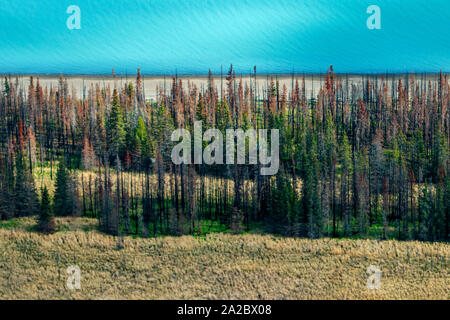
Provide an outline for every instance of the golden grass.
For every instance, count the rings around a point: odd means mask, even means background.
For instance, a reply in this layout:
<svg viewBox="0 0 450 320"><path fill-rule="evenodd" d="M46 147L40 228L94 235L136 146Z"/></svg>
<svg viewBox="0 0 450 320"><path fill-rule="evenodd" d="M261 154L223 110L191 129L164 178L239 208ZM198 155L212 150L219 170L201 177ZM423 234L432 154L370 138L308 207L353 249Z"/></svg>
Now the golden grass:
<svg viewBox="0 0 450 320"><path fill-rule="evenodd" d="M268 235L235 235L213 234L203 238L188 236L151 239L134 239L130 237L123 238L123 248L119 249L117 238L102 234L95 230L97 220L84 218L57 218L57 225L61 231L51 235L42 235L29 230L35 220L27 217L22 224L5 229L0 229L0 299L7 299L450 299L450 282L448 260L450 245L445 243L430 243L364 240L306 239L280 238ZM381 289L373 291L366 287L367 277L366 270L369 265L376 265L382 270ZM69 265L78 265L81 270L81 290L67 290L66 285L67 275L66 270Z"/></svg>
<svg viewBox="0 0 450 320"><path fill-rule="evenodd" d="M42 187L46 186L51 196L55 193L56 168L53 169L53 179L50 178L50 167L40 167L34 170L34 175L36 188L39 194ZM208 175L202 177L206 193L211 194L216 190L224 191L227 182L227 189L230 193L234 191L234 183L233 179L224 179ZM122 172L122 178L129 193L130 181L133 186L133 194L138 197L142 196L146 184L145 175L135 172ZM79 190L81 193L82 183L84 179L84 190L87 195L89 188L89 181L91 181L91 191L95 193L95 181L98 176L98 170L74 170L72 172L77 179ZM174 182L174 175L165 173L164 177L165 185L165 192L166 196L170 196L170 184ZM110 179L112 191L116 189L117 177L115 169L110 167ZM152 189L157 191L158 187L158 176L155 174L150 174L150 178L149 182ZM254 186L253 180L245 180L243 183L245 190L251 190ZM296 189L299 195L301 193L302 181L297 178L296 183ZM200 176L197 176L196 187L198 190L200 181L199 180ZM252 200L252 192L248 192L248 199ZM101 179L104 179L104 172L102 168ZM180 183L180 178L177 174L178 183Z"/></svg>
<svg viewBox="0 0 450 320"><path fill-rule="evenodd" d="M39 194L42 187L46 186L51 196L55 193L56 169L53 169L53 180L50 176L50 169L49 167L34 169L34 175L36 187ZM146 178L144 174L140 174L136 172L122 172L124 182L129 189L130 185L130 181L132 181L133 189L134 196L141 196L146 184ZM72 172L77 179L79 190L81 193L82 179L84 180L84 187L86 194L88 191L89 180L91 180L92 193L95 191L95 181L98 176L98 171L92 170L74 170ZM231 179L222 179L212 176L204 176L204 182L207 192L211 192L216 189L224 190L226 180L228 183L228 192L234 190L234 181ZM164 178L166 186L165 191L167 197L170 193L170 185L174 175L165 173ZM117 181L117 177L115 169L110 167L110 181L112 190L115 190ZM158 189L158 178L156 174L150 174L150 178L149 183L153 190ZM251 188L253 185L253 181L244 181L246 188ZM101 179L104 179L104 172L102 168ZM199 177L197 177L197 189L199 182ZM179 177L178 175L178 182L180 182Z"/></svg>

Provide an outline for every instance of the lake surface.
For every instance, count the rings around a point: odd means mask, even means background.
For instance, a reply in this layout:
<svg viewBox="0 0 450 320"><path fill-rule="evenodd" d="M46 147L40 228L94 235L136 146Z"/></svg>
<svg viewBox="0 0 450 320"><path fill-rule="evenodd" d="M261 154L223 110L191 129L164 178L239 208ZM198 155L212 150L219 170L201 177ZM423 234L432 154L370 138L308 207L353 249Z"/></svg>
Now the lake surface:
<svg viewBox="0 0 450 320"><path fill-rule="evenodd" d="M324 72L331 63L337 72L427 72L450 71L450 1L446 0L327 0L100 0L49 0L45 1L27 0L0 0L0 73L27 73L110 74L113 67L118 74L135 73L138 66L146 74L205 74L209 69L218 74L222 67L225 73L232 62L238 73L249 73L255 65L260 73ZM370 15L366 11L370 5L378 5L381 11L381 30L370 30L365 23ZM77 5L80 9L81 29L68 30L66 23L71 14L65 12L70 5Z"/></svg>

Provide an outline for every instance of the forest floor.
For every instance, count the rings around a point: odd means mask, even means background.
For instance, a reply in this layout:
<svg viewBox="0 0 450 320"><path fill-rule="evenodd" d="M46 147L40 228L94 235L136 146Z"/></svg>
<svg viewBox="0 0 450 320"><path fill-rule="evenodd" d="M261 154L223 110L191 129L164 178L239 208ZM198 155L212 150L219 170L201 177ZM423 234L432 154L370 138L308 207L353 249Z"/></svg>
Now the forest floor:
<svg viewBox="0 0 450 320"><path fill-rule="evenodd" d="M277 237L270 235L246 234L242 235L212 234L201 237L186 236L153 238L149 239L126 237L120 239L97 232L97 220L85 218L57 218L57 233L50 235L42 235L34 231L35 218L22 218L0 222L0 299L450 299L450 280L448 259L450 251L450 243L407 242L347 239L321 239L315 240ZM69 277L65 270L72 265L79 266L81 274L81 290L71 290L66 287L66 282ZM367 286L368 275L367 268L373 265L381 270L380 288L371 290Z"/></svg>

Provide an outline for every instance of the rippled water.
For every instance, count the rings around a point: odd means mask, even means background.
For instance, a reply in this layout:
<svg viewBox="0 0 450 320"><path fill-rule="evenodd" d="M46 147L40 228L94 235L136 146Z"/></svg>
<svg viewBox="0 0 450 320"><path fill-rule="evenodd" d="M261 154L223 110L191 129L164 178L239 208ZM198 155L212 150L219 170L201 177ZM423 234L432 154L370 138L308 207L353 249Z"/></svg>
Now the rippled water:
<svg viewBox="0 0 450 320"><path fill-rule="evenodd" d="M337 72L373 72L450 71L450 1L446 0L252 0L51 0L44 1L27 0L0 0L0 73L80 73L85 74L110 73L113 66L118 73L134 73L137 66L146 74L181 73L206 73L209 68L218 73L222 64L226 70L231 62L239 72L248 73L256 64L259 72L287 73L292 72L325 72L328 65L333 64ZM374 4L381 8L381 30L370 30L366 27L367 7ZM67 7L73 4L81 8L81 30L70 30L66 27Z"/></svg>

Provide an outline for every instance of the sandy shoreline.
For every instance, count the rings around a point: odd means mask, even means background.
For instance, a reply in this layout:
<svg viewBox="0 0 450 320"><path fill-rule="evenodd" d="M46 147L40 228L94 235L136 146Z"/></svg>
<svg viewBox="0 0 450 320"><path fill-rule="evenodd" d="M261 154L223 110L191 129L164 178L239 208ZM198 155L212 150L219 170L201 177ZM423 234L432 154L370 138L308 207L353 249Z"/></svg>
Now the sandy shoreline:
<svg viewBox="0 0 450 320"><path fill-rule="evenodd" d="M260 97L270 82L271 77L279 81L281 88L284 84L289 90L295 83L295 79L301 80L304 76L307 96L316 95L323 84L325 73L318 74L257 74L256 79L256 88ZM112 75L62 75L67 80L70 88L75 90L78 96L83 92L83 88L87 89L92 85L99 84L102 88L108 86L114 87L115 83L120 87L127 83L136 81L136 74L128 75L117 75L115 79ZM155 99L157 90L162 88L169 92L171 87L174 75L160 76L162 75L143 75L143 82L145 97L147 99ZM9 75L2 74L1 79L8 77L14 82L17 78L22 87L27 88L29 84L31 75L34 79L39 78L41 86L49 88L57 86L58 84L59 75L37 74L21 75L7 74ZM404 73L400 74L336 74L336 77L343 79L345 82L348 78L349 83L360 83L366 79L380 79L384 75L389 81L396 81L400 79L406 80L411 75ZM206 88L208 79L208 75L178 75L177 78L183 82L183 86L187 88L189 82L196 85L200 91ZM423 79L427 81L435 79L440 75L436 73L419 73L414 76L419 83ZM245 75L236 75L237 82L242 80L244 86L255 82L255 76ZM226 74L222 75L213 75L216 87L220 88L221 82L225 91L226 79Z"/></svg>

